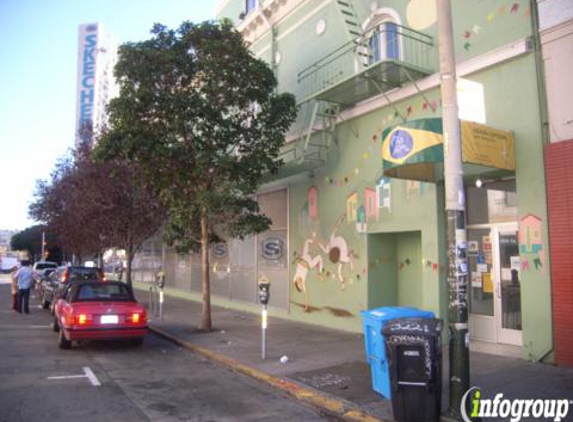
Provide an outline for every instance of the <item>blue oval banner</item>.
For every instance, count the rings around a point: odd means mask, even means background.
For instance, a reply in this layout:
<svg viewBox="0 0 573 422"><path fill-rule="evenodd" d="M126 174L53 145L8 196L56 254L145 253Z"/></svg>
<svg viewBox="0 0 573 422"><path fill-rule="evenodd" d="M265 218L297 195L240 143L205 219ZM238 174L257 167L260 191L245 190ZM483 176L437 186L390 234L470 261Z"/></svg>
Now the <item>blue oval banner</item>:
<svg viewBox="0 0 573 422"><path fill-rule="evenodd" d="M412 151L413 147L413 138L409 132L401 129L394 131L391 137L389 148L390 154L393 158L398 159L405 157Z"/></svg>

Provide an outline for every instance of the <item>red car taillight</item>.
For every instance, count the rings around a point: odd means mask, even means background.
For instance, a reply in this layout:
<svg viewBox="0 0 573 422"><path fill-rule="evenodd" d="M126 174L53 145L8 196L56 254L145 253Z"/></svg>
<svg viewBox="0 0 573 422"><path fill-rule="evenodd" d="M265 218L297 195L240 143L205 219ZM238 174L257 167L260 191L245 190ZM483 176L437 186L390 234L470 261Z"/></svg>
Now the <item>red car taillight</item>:
<svg viewBox="0 0 573 422"><path fill-rule="evenodd" d="M93 321L93 319L91 315L83 313L75 315L74 316L73 320L75 325L91 325Z"/></svg>
<svg viewBox="0 0 573 422"><path fill-rule="evenodd" d="M141 323L145 323L147 319L145 311L141 311L143 312L135 312L127 316L126 319L127 322L137 324Z"/></svg>

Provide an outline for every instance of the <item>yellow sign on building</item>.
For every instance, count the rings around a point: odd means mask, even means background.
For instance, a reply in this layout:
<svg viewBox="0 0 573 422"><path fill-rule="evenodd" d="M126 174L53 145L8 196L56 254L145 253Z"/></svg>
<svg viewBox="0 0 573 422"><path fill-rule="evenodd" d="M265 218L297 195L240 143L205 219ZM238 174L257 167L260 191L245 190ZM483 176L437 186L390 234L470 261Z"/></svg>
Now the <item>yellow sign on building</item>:
<svg viewBox="0 0 573 422"><path fill-rule="evenodd" d="M515 162L514 139L512 132L497 129L473 122L461 121L462 157L462 161L466 163L476 164L493 168L515 171Z"/></svg>

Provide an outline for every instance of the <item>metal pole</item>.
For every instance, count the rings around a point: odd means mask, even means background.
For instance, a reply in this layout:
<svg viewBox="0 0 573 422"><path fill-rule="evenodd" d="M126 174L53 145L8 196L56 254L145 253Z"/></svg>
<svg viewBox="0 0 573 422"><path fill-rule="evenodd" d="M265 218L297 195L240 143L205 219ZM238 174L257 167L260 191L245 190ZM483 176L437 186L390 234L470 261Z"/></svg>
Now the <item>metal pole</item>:
<svg viewBox="0 0 573 422"><path fill-rule="evenodd" d="M450 0L437 0L437 11L439 35L439 53L443 123L445 198L445 207L447 220L448 264L448 273L447 277L449 298L448 321L450 337L449 346L449 392L450 390L448 416L457 420L461 418L460 406L463 395L469 388L469 345L468 322L468 299L467 246L465 220L465 200L461 151L461 138L457 99L455 61Z"/></svg>
<svg viewBox="0 0 573 422"><path fill-rule="evenodd" d="M163 288L160 288L159 293L159 318L160 322L162 320L163 310L164 295Z"/></svg>
<svg viewBox="0 0 573 422"><path fill-rule="evenodd" d="M266 338L267 318L267 305L263 305L262 316L262 322L261 326L262 328L262 360L266 359Z"/></svg>
<svg viewBox="0 0 573 422"><path fill-rule="evenodd" d="M42 240L41 255L41 259L39 260L44 260L45 258L45 231L42 231Z"/></svg>

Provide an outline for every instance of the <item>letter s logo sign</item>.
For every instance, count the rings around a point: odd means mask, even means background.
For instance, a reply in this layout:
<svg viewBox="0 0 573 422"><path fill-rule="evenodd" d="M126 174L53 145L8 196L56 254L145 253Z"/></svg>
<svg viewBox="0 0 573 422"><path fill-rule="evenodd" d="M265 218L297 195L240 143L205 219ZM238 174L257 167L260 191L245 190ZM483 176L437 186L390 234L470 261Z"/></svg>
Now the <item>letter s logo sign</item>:
<svg viewBox="0 0 573 422"><path fill-rule="evenodd" d="M272 237L264 240L261 244L261 253L263 258L267 260L277 260L283 257L283 247L284 243L283 243L282 239Z"/></svg>
<svg viewBox="0 0 573 422"><path fill-rule="evenodd" d="M218 243L214 245L212 250L214 258L219 259L226 257L227 253L227 248L226 243Z"/></svg>

